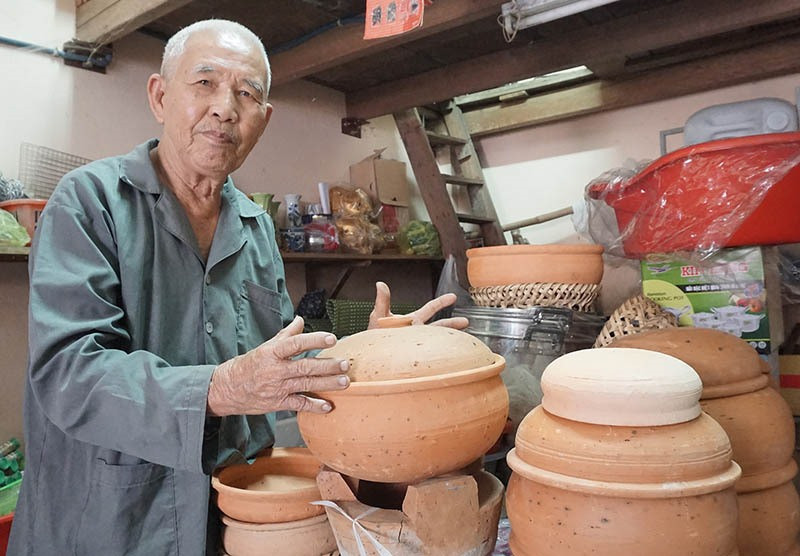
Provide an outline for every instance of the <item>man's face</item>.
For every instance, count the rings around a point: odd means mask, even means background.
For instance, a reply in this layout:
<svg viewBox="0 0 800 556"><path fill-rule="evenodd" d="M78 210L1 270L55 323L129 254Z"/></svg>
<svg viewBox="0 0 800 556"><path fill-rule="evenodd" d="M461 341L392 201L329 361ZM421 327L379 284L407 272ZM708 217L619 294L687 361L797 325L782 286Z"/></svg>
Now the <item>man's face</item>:
<svg viewBox="0 0 800 556"><path fill-rule="evenodd" d="M240 167L266 127L273 108L266 102L264 87L266 71L262 57L254 46L234 33L200 32L187 39L184 50L170 76L152 75L148 87L151 107L158 121L164 125L163 140L169 143L168 153L178 156L177 164L192 173L220 179Z"/></svg>

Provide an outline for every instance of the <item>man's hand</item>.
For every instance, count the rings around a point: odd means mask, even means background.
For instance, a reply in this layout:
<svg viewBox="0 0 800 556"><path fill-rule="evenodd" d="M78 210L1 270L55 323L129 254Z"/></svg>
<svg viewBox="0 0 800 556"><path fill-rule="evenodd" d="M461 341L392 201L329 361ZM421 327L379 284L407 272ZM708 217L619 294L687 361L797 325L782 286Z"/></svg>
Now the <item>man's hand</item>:
<svg viewBox="0 0 800 556"><path fill-rule="evenodd" d="M223 363L214 370L208 394L208 411L210 415L220 416L246 414L261 414L281 410L307 411L324 413L333 409L328 401L307 396L307 392L339 390L346 388L349 384L348 373L349 361L334 359L306 358L295 360L290 358L309 350L329 348L337 342L333 334L322 332L303 334L303 318L297 317L290 324L271 339L250 351Z"/></svg>
<svg viewBox="0 0 800 556"><path fill-rule="evenodd" d="M431 300L418 310L406 315L412 318L412 324L424 324L441 310L454 304L457 298L455 294L448 293ZM376 282L376 299L374 308L370 315L368 329L378 328L378 319L385 317L396 316L390 311L391 297L388 285L382 282ZM431 325L443 326L458 329L465 329L468 325L468 320L463 317L455 317L434 321Z"/></svg>

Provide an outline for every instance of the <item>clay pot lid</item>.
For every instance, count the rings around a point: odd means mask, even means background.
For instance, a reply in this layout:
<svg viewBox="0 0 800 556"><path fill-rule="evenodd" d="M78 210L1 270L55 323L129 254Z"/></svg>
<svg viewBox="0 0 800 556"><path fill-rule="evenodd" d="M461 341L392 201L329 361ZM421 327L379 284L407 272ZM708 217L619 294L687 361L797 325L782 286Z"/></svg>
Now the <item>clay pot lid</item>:
<svg viewBox="0 0 800 556"><path fill-rule="evenodd" d="M390 317L379 321L379 328L364 331L342 339L334 346L319 353L317 357L332 357L350 360L349 375L352 383L407 379L433 376L481 368L497 364L498 358L486 345L476 338L462 331L439 326L421 325L412 325L409 317Z"/></svg>
<svg viewBox="0 0 800 556"><path fill-rule="evenodd" d="M754 349L745 341L733 335L714 329L685 327L646 331L616 340L609 346L616 348L634 348L656 351L678 358L692 367L701 378L703 385L702 399L708 399L741 394L761 389L767 385L769 378L763 375L762 360Z"/></svg>
<svg viewBox="0 0 800 556"><path fill-rule="evenodd" d="M702 386L699 376L689 365L671 356L648 350L614 348L577 350L560 357L548 365L543 374L541 382L543 397L542 406L546 411L563 418L586 423L626 426L656 426L681 423L694 419L702 413L699 403Z"/></svg>

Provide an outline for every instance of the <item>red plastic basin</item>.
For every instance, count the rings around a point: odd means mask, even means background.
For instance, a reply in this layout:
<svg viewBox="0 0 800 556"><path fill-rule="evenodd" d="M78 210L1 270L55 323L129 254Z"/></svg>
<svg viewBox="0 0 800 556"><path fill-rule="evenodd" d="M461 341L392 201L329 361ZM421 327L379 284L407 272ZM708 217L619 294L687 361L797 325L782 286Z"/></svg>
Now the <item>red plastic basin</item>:
<svg viewBox="0 0 800 556"><path fill-rule="evenodd" d="M5 556L7 551L8 544L10 535L11 526L13 519L14 513L0 517L0 556Z"/></svg>
<svg viewBox="0 0 800 556"><path fill-rule="evenodd" d="M622 239L626 255L637 256L652 253L692 250L703 247L729 247L800 242L800 228L797 224L800 206L800 131L717 140L694 145L674 151L656 160L632 178L612 186L605 183L592 183L587 190L590 197L603 200L614 209L620 232L624 233L632 225L628 235ZM758 200L759 183L772 183L755 209L751 209L754 200ZM746 207L735 211L730 207Z"/></svg>

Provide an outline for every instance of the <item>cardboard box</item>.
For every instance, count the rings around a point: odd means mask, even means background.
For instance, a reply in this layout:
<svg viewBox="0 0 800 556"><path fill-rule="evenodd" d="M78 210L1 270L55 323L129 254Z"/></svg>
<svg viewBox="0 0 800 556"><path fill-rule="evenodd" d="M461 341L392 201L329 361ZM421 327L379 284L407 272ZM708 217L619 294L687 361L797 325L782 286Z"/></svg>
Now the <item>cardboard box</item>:
<svg viewBox="0 0 800 556"><path fill-rule="evenodd" d="M765 264L760 247L746 247L731 249L723 249L703 262L693 262L670 255L651 256L641 262L643 294L677 316L680 326L693 326L719 329L740 337L746 341L764 357L768 356L773 350L768 313L768 293L765 280ZM781 296L778 287L771 295ZM776 338L775 352L781 339ZM775 317L781 321L781 314Z"/></svg>
<svg viewBox="0 0 800 556"><path fill-rule="evenodd" d="M350 184L364 190L371 196L376 209L380 208L379 224L384 232L396 233L409 219L409 190L406 175L406 164L400 161L381 158L383 150L379 150L364 159L350 166Z"/></svg>
<svg viewBox="0 0 800 556"><path fill-rule="evenodd" d="M800 415L800 355L782 355L779 357L780 373L780 389L781 393L791 408L793 415L797 416Z"/></svg>

